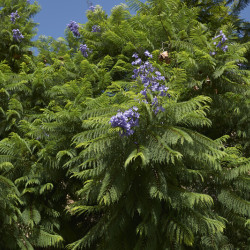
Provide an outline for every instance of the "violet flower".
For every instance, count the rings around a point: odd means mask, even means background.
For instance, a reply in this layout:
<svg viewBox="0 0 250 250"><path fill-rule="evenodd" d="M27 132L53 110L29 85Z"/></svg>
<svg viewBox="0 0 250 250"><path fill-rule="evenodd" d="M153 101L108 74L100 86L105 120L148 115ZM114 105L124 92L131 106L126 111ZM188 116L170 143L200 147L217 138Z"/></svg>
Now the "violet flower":
<svg viewBox="0 0 250 250"><path fill-rule="evenodd" d="M135 52L132 57L136 59L132 64L133 65L140 65L140 67L136 69L133 70L134 75L132 75L133 80L138 78L142 84L143 84L144 88L140 93L144 96L145 99L147 99L147 92L150 90L153 94L161 96L166 96L169 88L164 85L162 81L165 81L165 77L161 75L161 72L154 67L152 65L149 61L142 63L142 61ZM151 104L153 108L153 112L154 111L156 115L160 109L162 112L164 109L159 103L157 97L155 96ZM147 51L145 51L145 55L151 58L151 54Z"/></svg>
<svg viewBox="0 0 250 250"><path fill-rule="evenodd" d="M11 22L14 23L15 23L16 19L20 18L20 17L17 10L15 11L17 12L12 12L10 15Z"/></svg>
<svg viewBox="0 0 250 250"><path fill-rule="evenodd" d="M90 11L94 12L96 8L95 6L91 5L89 8Z"/></svg>
<svg viewBox="0 0 250 250"><path fill-rule="evenodd" d="M216 45L216 47L222 49L224 53L225 52L228 50L228 46L226 45L222 47L222 44L226 42L228 39L225 35L221 29L219 35L215 36L212 40L216 39L220 37L221 37L221 39L218 43L217 45L217 42L213 42L214 45ZM211 54L209 55L214 55L217 53L214 51L209 53Z"/></svg>
<svg viewBox="0 0 250 250"><path fill-rule="evenodd" d="M74 35L74 36L79 37L80 36L79 29L79 23L78 25L75 21L71 21L67 26L72 32Z"/></svg>
<svg viewBox="0 0 250 250"><path fill-rule="evenodd" d="M90 32L101 32L101 30L100 26L96 25L93 25L92 27L92 31Z"/></svg>
<svg viewBox="0 0 250 250"><path fill-rule="evenodd" d="M14 29L12 30L13 34L13 39L17 41L19 41L24 38L24 37L19 30L20 29Z"/></svg>
<svg viewBox="0 0 250 250"><path fill-rule="evenodd" d="M134 106L132 109L127 110L124 112L118 112L115 116L111 117L110 122L112 127L119 127L123 129L123 132L120 134L123 136L129 136L133 134L134 132L134 130L132 128L139 125L139 118L140 114L137 112L135 111L138 111L138 108Z"/></svg>
<svg viewBox="0 0 250 250"><path fill-rule="evenodd" d="M84 57L88 57L88 52L91 52L87 46L86 44L80 44L80 48L79 49Z"/></svg>
<svg viewBox="0 0 250 250"><path fill-rule="evenodd" d="M150 54L147 50L144 52L145 56L152 58L152 54Z"/></svg>

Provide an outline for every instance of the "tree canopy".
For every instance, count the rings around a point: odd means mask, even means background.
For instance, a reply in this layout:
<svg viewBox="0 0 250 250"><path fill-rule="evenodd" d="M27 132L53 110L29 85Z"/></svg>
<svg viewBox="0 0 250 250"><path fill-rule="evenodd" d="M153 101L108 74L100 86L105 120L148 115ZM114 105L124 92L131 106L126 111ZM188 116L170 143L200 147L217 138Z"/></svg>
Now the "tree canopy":
<svg viewBox="0 0 250 250"><path fill-rule="evenodd" d="M38 41L32 42L36 26L31 17L39 11L39 5L25 0L0 0L0 96L0 249L141 249L155 250L194 249L247 249L250 244L250 118L249 23L239 18L239 13L250 1L207 1L149 0L143 3L138 0L127 0L128 5L122 4L113 7L109 17L99 5L89 7L86 13L88 20L84 25L73 21L66 25L65 38L39 37ZM38 55L32 54L32 47L37 47ZM131 14L128 7L132 8L137 14Z"/></svg>

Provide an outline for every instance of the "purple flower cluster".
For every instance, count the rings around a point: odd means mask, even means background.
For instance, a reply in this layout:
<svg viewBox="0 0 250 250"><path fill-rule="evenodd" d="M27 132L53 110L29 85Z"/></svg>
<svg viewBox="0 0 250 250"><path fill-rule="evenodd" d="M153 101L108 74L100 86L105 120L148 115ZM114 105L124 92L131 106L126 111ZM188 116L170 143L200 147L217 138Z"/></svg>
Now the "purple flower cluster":
<svg viewBox="0 0 250 250"><path fill-rule="evenodd" d="M123 133L120 134L123 136L129 136L133 134L134 132L134 130L132 128L139 125L139 118L140 114L137 112L135 112L139 109L136 107L134 107L130 109L125 111L126 112L118 112L115 116L111 117L110 122L112 127L120 127L123 129Z"/></svg>
<svg viewBox="0 0 250 250"><path fill-rule="evenodd" d="M95 6L91 5L89 8L90 11L94 12L96 8Z"/></svg>
<svg viewBox="0 0 250 250"><path fill-rule="evenodd" d="M13 34L13 39L18 40L16 41L21 41L19 40L24 38L24 37L19 30L20 29L14 29L12 30Z"/></svg>
<svg viewBox="0 0 250 250"><path fill-rule="evenodd" d="M143 85L145 89L140 92L145 98L144 102L148 103L147 99L149 99L147 95L149 91L155 95L152 100L151 103L154 113L157 114L160 110L164 112L164 108L159 104L159 101L156 95L162 96L166 96L168 88L162 83L165 81L165 77L161 75L161 73L154 67L152 65L149 61L143 62L139 57L137 53L134 53L132 57L136 58L131 64L140 66L132 72L134 72L133 78L136 79L138 78ZM131 135L135 132L132 128L139 125L139 118L140 114L137 112L138 108L133 106L133 109L130 109L124 112L118 112L115 116L111 117L110 122L113 127L121 127L123 130L122 137L123 135L127 136ZM144 51L145 56L152 58L152 53L151 55L148 51Z"/></svg>
<svg viewBox="0 0 250 250"><path fill-rule="evenodd" d="M223 46L222 45L228 40L226 36L225 35L221 29L219 35L215 36L212 40L216 39L220 37L221 37L221 39L218 43L216 42L212 43L215 45L217 46L215 47L222 49L224 53L225 52L228 50L228 46L227 45ZM214 51L209 53L211 54L209 55L214 55L217 53Z"/></svg>
<svg viewBox="0 0 250 250"><path fill-rule="evenodd" d="M157 95L162 96L166 96L169 88L164 85L163 82L165 81L165 77L161 75L161 72L160 72L154 67L152 65L149 61L147 61L143 63L141 59L139 58L137 53L134 53L132 57L136 58L134 59L136 60L132 62L132 65L139 65L140 67L136 69L134 69L134 75L132 75L132 78L136 79L138 78L143 85L145 89L140 92L145 98L145 102L147 102L148 98L147 93L150 91L154 96L153 100L151 104L153 107L155 115L156 114L160 111L158 110L164 111L164 107L160 106L157 98ZM148 57L152 58L152 56L147 50L143 53Z"/></svg>
<svg viewBox="0 0 250 250"><path fill-rule="evenodd" d="M79 49L84 57L88 57L88 52L91 52L87 46L86 44L80 44L80 48Z"/></svg>
<svg viewBox="0 0 250 250"><path fill-rule="evenodd" d="M15 11L17 12L12 12L10 15L10 19L12 23L15 23L16 19L20 18L20 17L17 10Z"/></svg>
<svg viewBox="0 0 250 250"><path fill-rule="evenodd" d="M79 30L79 26L75 21L71 21L67 26L72 32L74 35L74 36L79 37L80 35Z"/></svg>
<svg viewBox="0 0 250 250"><path fill-rule="evenodd" d="M152 53L151 55L147 49L144 53L145 55L146 56L152 58Z"/></svg>
<svg viewBox="0 0 250 250"><path fill-rule="evenodd" d="M96 25L93 25L92 27L92 31L90 32L101 32L101 30L100 26Z"/></svg>
<svg viewBox="0 0 250 250"><path fill-rule="evenodd" d="M241 70L245 70L249 68L248 67L246 64L238 63L237 64Z"/></svg>

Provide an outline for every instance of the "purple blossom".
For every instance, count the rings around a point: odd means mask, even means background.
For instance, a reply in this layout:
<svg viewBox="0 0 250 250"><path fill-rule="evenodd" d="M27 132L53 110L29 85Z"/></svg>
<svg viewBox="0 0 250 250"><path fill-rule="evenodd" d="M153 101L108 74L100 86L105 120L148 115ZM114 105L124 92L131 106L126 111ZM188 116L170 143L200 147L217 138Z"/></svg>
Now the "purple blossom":
<svg viewBox="0 0 250 250"><path fill-rule="evenodd" d="M155 115L156 114L161 110L163 112L166 110L161 106L157 106L154 111Z"/></svg>
<svg viewBox="0 0 250 250"><path fill-rule="evenodd" d="M216 52L214 51L212 52L208 53L212 56L216 54Z"/></svg>
<svg viewBox="0 0 250 250"><path fill-rule="evenodd" d="M146 97L147 97L147 89L145 89L140 92L140 93Z"/></svg>
<svg viewBox="0 0 250 250"><path fill-rule="evenodd" d="M79 23L78 25L75 21L71 21L67 26L72 32L74 35L74 36L79 37L80 36L79 29Z"/></svg>
<svg viewBox="0 0 250 250"><path fill-rule="evenodd" d="M133 62L132 61L132 65L140 65L142 62L143 61L139 58L137 59Z"/></svg>
<svg viewBox="0 0 250 250"><path fill-rule="evenodd" d="M132 109L127 110L124 112L118 112L115 116L111 117L110 122L112 127L119 127L123 129L123 132L120 134L123 136L129 136L133 134L134 132L134 130L132 128L139 125L139 118L140 114L137 112L135 111L138 111L138 108L134 106Z"/></svg>
<svg viewBox="0 0 250 250"><path fill-rule="evenodd" d="M144 104L148 104L148 101L146 100L142 100L141 102L146 103ZM140 100L139 102L140 103Z"/></svg>
<svg viewBox="0 0 250 250"><path fill-rule="evenodd" d="M152 58L152 54L150 54L147 50L144 52L145 56Z"/></svg>
<svg viewBox="0 0 250 250"><path fill-rule="evenodd" d="M241 70L245 70L248 69L247 65L246 65L242 63L237 63L237 64Z"/></svg>
<svg viewBox="0 0 250 250"><path fill-rule="evenodd" d="M90 11L94 12L96 8L95 6L91 5L89 8Z"/></svg>
<svg viewBox="0 0 250 250"><path fill-rule="evenodd" d="M221 40L223 44L227 39L225 35L223 34L222 37L222 39Z"/></svg>
<svg viewBox="0 0 250 250"><path fill-rule="evenodd" d="M223 48L222 46L222 49L225 53L228 49L228 46L226 44Z"/></svg>
<svg viewBox="0 0 250 250"><path fill-rule="evenodd" d="M91 52L87 46L86 44L80 44L80 48L79 49L84 57L88 57L88 52Z"/></svg>
<svg viewBox="0 0 250 250"><path fill-rule="evenodd" d="M163 76L159 76L155 78L160 81L165 81L165 77Z"/></svg>
<svg viewBox="0 0 250 250"><path fill-rule="evenodd" d="M15 11L17 12L12 12L10 15L11 22L14 23L15 23L16 19L20 18L20 17L17 10Z"/></svg>
<svg viewBox="0 0 250 250"><path fill-rule="evenodd" d="M158 100L156 96L153 98L152 105L158 105Z"/></svg>
<svg viewBox="0 0 250 250"><path fill-rule="evenodd" d="M221 40L216 47L222 48L221 47L222 45Z"/></svg>
<svg viewBox="0 0 250 250"><path fill-rule="evenodd" d="M226 42L228 40L226 36L225 35L221 29L219 35L215 36L212 40L216 39L220 37L221 37L221 39L218 43L217 45L217 42L213 42L214 45L216 45L216 47L222 49L224 53L225 52L228 50L228 46L226 45L222 47L222 44ZM215 50L214 52L210 52L210 55L214 55L216 54Z"/></svg>
<svg viewBox="0 0 250 250"><path fill-rule="evenodd" d="M138 58L138 54L136 53L135 53L131 56L134 57L136 60Z"/></svg>
<svg viewBox="0 0 250 250"><path fill-rule="evenodd" d="M159 91L159 86L160 86L158 82L151 82L151 86L148 87L151 91L156 92L154 91Z"/></svg>
<svg viewBox="0 0 250 250"><path fill-rule="evenodd" d="M166 96L166 92L167 92L169 88L163 85L159 87L160 95L161 96Z"/></svg>
<svg viewBox="0 0 250 250"><path fill-rule="evenodd" d="M13 34L13 39L17 41L19 41L24 38L24 37L19 30L20 29L14 29L12 30Z"/></svg>
<svg viewBox="0 0 250 250"><path fill-rule="evenodd" d="M100 32L101 30L100 26L96 25L93 25L92 27L92 31L90 32Z"/></svg>
<svg viewBox="0 0 250 250"><path fill-rule="evenodd" d="M219 38L221 35L220 34L218 35L211 39L213 40Z"/></svg>
<svg viewBox="0 0 250 250"><path fill-rule="evenodd" d="M152 103L153 109L153 111L156 115L161 109L161 111L165 111L165 109L160 105L159 105L157 97L155 96L153 99Z"/></svg>
<svg viewBox="0 0 250 250"><path fill-rule="evenodd" d="M161 72L154 67L153 67L151 63L147 61L143 63L136 53L132 55L137 59L131 64L134 65L140 65L140 67L136 69L134 69L134 75L131 77L134 79L138 78L139 79L141 84L143 84L144 88L140 93L144 96L145 99L149 98L148 97L147 94L148 90L155 94L161 96L166 96L169 88L164 85L162 81L166 81L164 76L162 76ZM156 115L160 110L164 110L160 104L159 106L159 102L156 96L152 100L151 104ZM146 50L145 55L149 56L151 54L147 51ZM148 102L149 101L145 100L144 100L147 104Z"/></svg>

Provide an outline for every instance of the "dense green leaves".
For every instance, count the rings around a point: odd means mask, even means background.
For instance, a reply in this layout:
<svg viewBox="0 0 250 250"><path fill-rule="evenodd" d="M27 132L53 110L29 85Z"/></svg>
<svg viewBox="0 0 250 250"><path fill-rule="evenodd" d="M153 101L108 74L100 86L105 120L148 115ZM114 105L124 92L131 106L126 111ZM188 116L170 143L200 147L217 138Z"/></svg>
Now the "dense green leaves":
<svg viewBox="0 0 250 250"><path fill-rule="evenodd" d="M0 46L0 243L0 249L122 249L126 250L137 249L245 249L249 246L250 188L249 170L250 107L249 66L247 59L250 45L240 33L244 23L238 24L235 18L244 1L232 4L233 13L229 13L229 7L217 1L176 1L151 0L144 3L136 0L127 2L138 13L132 16L124 3L114 7L109 17L100 6L87 11L88 22L79 28L81 36L77 38L66 28L66 38L40 37L35 43L39 52L35 57L29 52L34 25L29 18L39 10L36 4L29 5L26 1L0 1L0 31L2 35ZM147 60L165 77L164 84L169 88L167 96L158 96L158 100L164 109L156 113L152 104L155 91L148 92L147 99L139 92L143 89L143 80L132 77L137 66L131 64L135 51L144 62L146 49L153 55ZM140 115L138 126L133 127L134 133L129 136L124 136L122 127L111 127L110 117L136 106ZM221 30L226 34L228 50L224 51L215 46L213 39ZM12 28L22 28L24 38L21 43L13 41ZM15 24L11 23L9 14L17 10L21 16ZM79 51L80 44L86 44L90 50L86 58ZM168 58L162 61L158 58L163 51L168 51ZM100 26L99 32L91 32L94 25Z"/></svg>

